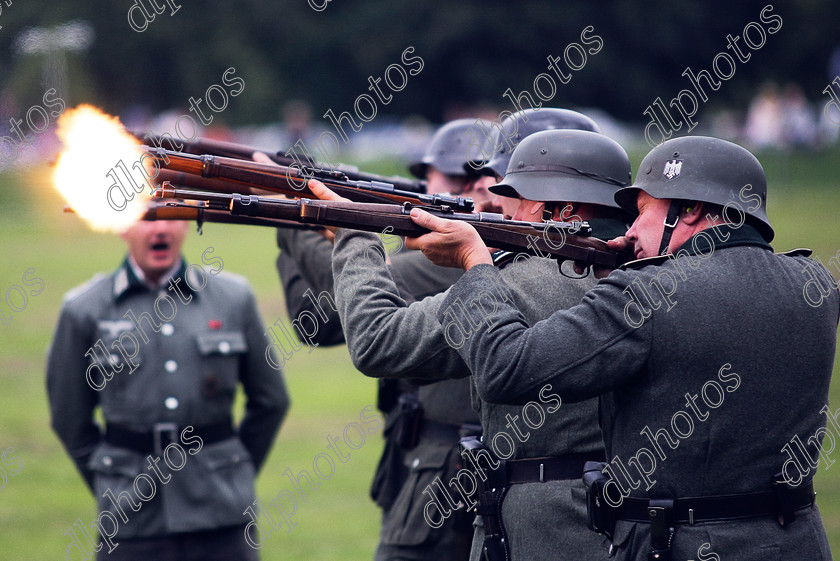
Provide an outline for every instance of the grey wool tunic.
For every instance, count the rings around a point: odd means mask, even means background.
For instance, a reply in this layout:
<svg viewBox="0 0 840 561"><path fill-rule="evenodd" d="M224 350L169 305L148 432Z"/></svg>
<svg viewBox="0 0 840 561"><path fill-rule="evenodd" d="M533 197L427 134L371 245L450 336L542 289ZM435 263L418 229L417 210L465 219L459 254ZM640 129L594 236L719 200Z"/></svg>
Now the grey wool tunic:
<svg viewBox="0 0 840 561"><path fill-rule="evenodd" d="M472 331L457 350L473 371L476 386L484 401L525 403L547 382L567 403L601 396L601 425L615 485L612 502L626 495L643 498L682 498L771 491L771 478L783 469L793 485L812 479L826 422L824 414L835 352L840 296L826 269L802 255L775 254L748 224L737 230L724 228L724 243L705 232L705 243L685 243L677 258L655 258L612 273L584 296L580 304L531 326L510 296L503 273L486 264L472 268L452 287L437 316L445 326L459 316L457 300L468 301L483 290L495 294L498 307L481 320L494 327ZM797 519L784 527L770 517L679 526L673 545L673 559L714 558L747 560L832 558L817 507L799 511ZM615 539L619 559L647 560L650 524L618 521ZM805 442L814 437L797 472L784 449L795 436ZM823 278L822 293L808 284L815 278Z"/></svg>
<svg viewBox="0 0 840 561"><path fill-rule="evenodd" d="M416 446L407 450L399 444L400 409L397 405L386 416L385 447L370 493L383 510L380 540L375 556L376 561L395 559L411 559L415 561L466 558L470 533L466 513L448 519L441 528L433 528L425 523L423 512L424 502L422 490L438 479L449 480L459 468L457 438L433 438L421 432ZM318 344L338 344L344 341L342 321L329 302L333 294L332 244L317 233L295 230L278 229L277 240L281 253L277 260L291 316L304 311L322 319L313 340ZM389 248L397 250L385 274L398 280L399 295L411 301L435 294L451 286L462 274L461 270L435 266L418 252L406 251L391 244L403 242L392 236L388 241ZM414 389L423 411L423 418L437 423L478 425L478 416L470 406L470 385L466 378L452 380L420 381L422 385ZM384 266L383 252L371 250L364 254L365 262ZM378 372L377 378L392 378L389 371ZM408 385L402 380L403 391ZM312 289L311 297L304 294Z"/></svg>
<svg viewBox="0 0 840 561"><path fill-rule="evenodd" d="M436 317L449 291L410 304L400 297L395 281L376 260L367 258L379 242L377 236L340 229L333 254L336 299L351 357L359 370L373 376L385 374L406 378L439 379L466 376L471 372L446 339L457 339L457 330L444 331ZM607 551L602 545L603 538L587 529L584 489L580 479L513 485L502 503L502 516L507 532L512 559L581 560L607 559ZM473 406L480 414L485 443L491 444L496 437L500 452L508 453L502 444L506 434L513 442L512 458L518 459L586 453L596 457L604 455L598 420L596 399L559 405L552 389L547 387L526 413L522 404L504 404L502 400L485 400L473 391ZM573 307L596 281L592 275L582 279L573 279L560 274L556 260L535 257L518 260L498 272L510 288L513 299L531 324L545 318L555 310ZM594 234L606 238L623 233L623 225L609 221L593 221ZM470 559L479 560L484 535L482 520L478 518ZM530 414L532 429L525 425L524 413ZM541 423L538 408L543 415Z"/></svg>

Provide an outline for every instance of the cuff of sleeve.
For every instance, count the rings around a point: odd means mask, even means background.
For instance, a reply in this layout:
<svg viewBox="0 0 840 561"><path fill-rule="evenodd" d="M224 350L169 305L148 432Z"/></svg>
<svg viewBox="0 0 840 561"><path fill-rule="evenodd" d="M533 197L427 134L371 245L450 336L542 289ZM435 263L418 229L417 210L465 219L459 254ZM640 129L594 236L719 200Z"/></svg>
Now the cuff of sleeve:
<svg viewBox="0 0 840 561"><path fill-rule="evenodd" d="M340 243L348 243L352 240L360 239L369 241L366 245L374 244L381 241L378 235L374 233L346 228L339 228L336 230L335 243L335 247L338 247Z"/></svg>

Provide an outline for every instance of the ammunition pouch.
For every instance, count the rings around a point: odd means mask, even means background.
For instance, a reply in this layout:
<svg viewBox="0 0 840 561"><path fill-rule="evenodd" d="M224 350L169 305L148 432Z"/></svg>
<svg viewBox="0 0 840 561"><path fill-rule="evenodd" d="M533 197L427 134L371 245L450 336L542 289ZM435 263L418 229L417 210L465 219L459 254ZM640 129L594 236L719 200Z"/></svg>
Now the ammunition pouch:
<svg viewBox="0 0 840 561"><path fill-rule="evenodd" d="M401 449L407 451L412 449L416 446L420 439L420 431L423 419L423 408L416 394L411 394L405 393L400 395L397 401L397 409L395 413L398 417L394 429L394 440Z"/></svg>
<svg viewBox="0 0 840 561"><path fill-rule="evenodd" d="M385 427L383 433L385 440L385 445L374 475L370 490L370 496L377 505L386 510L390 508L398 495L407 476L408 471L404 464L404 450L415 447L417 440L417 425L422 414L422 410L415 393L404 393L397 397L399 389L399 380L388 380L389 384L380 384L378 406L385 414Z"/></svg>
<svg viewBox="0 0 840 561"><path fill-rule="evenodd" d="M648 561L672 561L672 552L671 548L676 531L674 520L674 500L664 500L650 499L648 507L648 514L651 527L650 538L650 549L648 555Z"/></svg>
<svg viewBox="0 0 840 561"><path fill-rule="evenodd" d="M776 508L777 519L780 525L784 526L791 523L796 519L796 515L795 511L803 507L803 500L806 507L809 497L812 505L816 497L813 491L813 483L811 482L798 488L791 487L788 483L784 473L779 471L773 478L772 485ZM796 490L805 487L805 492Z"/></svg>
<svg viewBox="0 0 840 561"><path fill-rule="evenodd" d="M501 509L503 499L508 490L507 483L506 460L499 460L499 468L492 470L484 470L486 477L477 477L479 488L478 504L475 509L475 513L481 516L484 522L485 533L481 560L486 561L510 561L510 554L508 542L502 518ZM490 452L478 436L470 436L460 440L461 451L466 452L475 457L476 453L482 449Z"/></svg>
<svg viewBox="0 0 840 561"><path fill-rule="evenodd" d="M615 510L605 503L604 496L604 488L610 477L602 472L607 463L591 461L585 463L583 473L583 481L586 491L587 513L587 524L590 529L604 535L611 540L614 533L616 519Z"/></svg>
<svg viewBox="0 0 840 561"><path fill-rule="evenodd" d="M396 405L401 394L400 381L396 379L384 378L378 379L377 409L385 414L389 414Z"/></svg>

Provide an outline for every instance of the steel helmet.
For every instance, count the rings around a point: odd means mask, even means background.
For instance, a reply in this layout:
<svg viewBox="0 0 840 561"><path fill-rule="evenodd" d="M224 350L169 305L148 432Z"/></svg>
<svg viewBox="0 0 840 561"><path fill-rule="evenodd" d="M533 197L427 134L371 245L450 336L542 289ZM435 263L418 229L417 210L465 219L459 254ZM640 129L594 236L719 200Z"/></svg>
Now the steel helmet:
<svg viewBox="0 0 840 561"><path fill-rule="evenodd" d="M629 159L623 148L615 141L601 134L589 131L569 129L560 129L537 132L524 138L514 151L505 175L501 183L490 188L490 191L503 196L523 198L543 202L557 202L566 201L595 204L618 208L614 195L617 190L630 184L631 170Z"/></svg>
<svg viewBox="0 0 840 561"><path fill-rule="evenodd" d="M636 213L636 198L640 190L655 198L706 202L726 207L733 207L745 215L753 218L752 223L767 242L773 241L774 232L766 213L767 184L764 171L758 160L748 151L739 145L720 139L702 136L686 136L668 140L649 152L640 165L635 182L632 186L619 190L615 195L615 201L624 209Z"/></svg>
<svg viewBox="0 0 840 561"><path fill-rule="evenodd" d="M488 127L490 122L479 119L457 119L445 124L436 131L431 140L422 159L409 165L409 171L415 176L422 179L426 177L427 167L431 165L444 174L455 176L467 176L464 167L468 144L471 137L468 132L469 128L479 122Z"/></svg>
<svg viewBox="0 0 840 561"><path fill-rule="evenodd" d="M466 171L471 174L504 176L514 148L526 137L537 132L556 129L571 129L601 132L597 124L587 116L572 110L546 107L538 109L531 108L509 115L496 127L490 127L489 131L482 130L484 141L478 154L473 151L467 154L468 160L464 166ZM477 129L481 128L480 124L475 124Z"/></svg>

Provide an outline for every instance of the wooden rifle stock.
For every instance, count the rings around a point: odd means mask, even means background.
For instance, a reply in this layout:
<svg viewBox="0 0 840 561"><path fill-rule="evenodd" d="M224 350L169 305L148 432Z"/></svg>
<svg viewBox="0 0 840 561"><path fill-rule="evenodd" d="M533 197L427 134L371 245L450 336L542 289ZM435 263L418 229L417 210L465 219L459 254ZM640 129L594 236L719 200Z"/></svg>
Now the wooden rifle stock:
<svg viewBox="0 0 840 561"><path fill-rule="evenodd" d="M241 215L234 215L227 211L208 208L199 204L189 204L185 202L176 206L159 201L150 201L141 219L148 221L164 220L179 221L196 221L200 232L204 222L243 225L247 225L312 230L319 230L324 228L317 225L304 224L298 221L281 220L277 219L253 217ZM68 205L64 205L64 213L75 214L75 210Z"/></svg>
<svg viewBox="0 0 840 561"><path fill-rule="evenodd" d="M339 163L334 166L313 160L306 154L300 159L288 156L281 151L273 152L231 142L208 139L198 139L187 141L140 131L129 131L133 136L142 142L149 142L159 148L164 148L164 143L168 144L170 150L197 155L212 155L251 161L254 152L263 152L279 166L303 168L306 175L320 180L345 178L350 180L371 181L391 184L397 189L420 193L426 193L426 182L418 179L412 179L399 176L384 176L360 171L357 167Z"/></svg>
<svg viewBox="0 0 840 561"><path fill-rule="evenodd" d="M587 223L548 222L536 223L508 220L497 214L487 213L474 214L453 212L451 208L443 206L417 205L407 202L401 205L392 204L325 201L305 199L291 200L263 197L251 195L214 193L177 189L165 183L154 195L157 199L184 199L167 203L167 207L187 205L186 200L197 201L206 208L254 218L268 218L339 227L404 236L418 236L430 231L414 223L410 216L411 208L420 208L443 218L466 221L473 225L483 240L490 246L510 251L557 259L558 261L573 260L585 266L594 265L612 269L629 260L628 256L609 249L605 241L590 236L591 230Z"/></svg>
<svg viewBox="0 0 840 561"><path fill-rule="evenodd" d="M161 171L178 172L206 180L213 180L215 186L202 187L199 182L193 182L194 186L206 189L223 188L223 192L242 191L229 185L224 189L224 184L234 184L250 188L256 188L293 197L312 196L307 186L307 178L298 167L273 165L221 156L191 154L142 146ZM347 179L326 179L322 182L337 194L358 202L401 203L406 202L428 205L446 205L459 212L470 212L473 208L472 199L438 194L430 195L398 190L391 184L379 182Z"/></svg>

